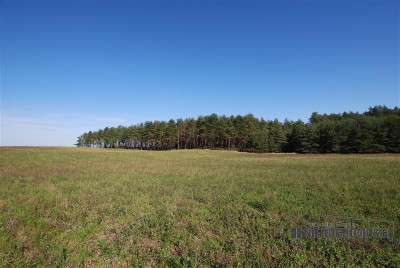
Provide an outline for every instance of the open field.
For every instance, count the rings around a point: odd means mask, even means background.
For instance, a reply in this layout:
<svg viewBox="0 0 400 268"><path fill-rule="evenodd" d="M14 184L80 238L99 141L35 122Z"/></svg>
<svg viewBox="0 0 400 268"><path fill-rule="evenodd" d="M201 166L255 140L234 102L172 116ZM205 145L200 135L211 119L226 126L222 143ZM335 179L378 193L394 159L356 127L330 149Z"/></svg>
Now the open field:
<svg viewBox="0 0 400 268"><path fill-rule="evenodd" d="M335 215L390 220L400 226L400 155L325 155L257 154L202 150L154 151L114 150L110 149L2 147L0 151L0 266L94 266L117 265L158 266L291 266L311 265L316 266L400 266L400 246L387 247L337 246L312 246L294 247L283 244L279 227L289 215L298 213Z"/></svg>

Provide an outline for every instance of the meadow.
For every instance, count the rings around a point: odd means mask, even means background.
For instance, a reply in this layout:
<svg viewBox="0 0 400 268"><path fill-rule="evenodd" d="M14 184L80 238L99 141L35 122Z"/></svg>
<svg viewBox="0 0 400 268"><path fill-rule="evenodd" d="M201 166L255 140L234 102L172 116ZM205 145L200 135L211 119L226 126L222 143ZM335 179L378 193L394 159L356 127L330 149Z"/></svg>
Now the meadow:
<svg viewBox="0 0 400 268"><path fill-rule="evenodd" d="M296 246L282 243L281 225L291 214L320 214L391 220L395 222L398 234L400 219L400 156L392 154L343 155L339 154L262 154L215 150L193 150L151 151L107 149L40 147L0 147L0 266L78 267L129 266L177 267L288 266L365 266L400 267L400 245L371 247L343 244L328 245L310 244Z"/></svg>

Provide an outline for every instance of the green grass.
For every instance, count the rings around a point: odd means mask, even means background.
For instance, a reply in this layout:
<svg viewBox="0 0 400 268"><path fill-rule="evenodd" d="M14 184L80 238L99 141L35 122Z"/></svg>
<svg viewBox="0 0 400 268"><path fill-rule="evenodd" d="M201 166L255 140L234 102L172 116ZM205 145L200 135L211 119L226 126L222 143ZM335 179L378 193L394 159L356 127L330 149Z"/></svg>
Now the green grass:
<svg viewBox="0 0 400 268"><path fill-rule="evenodd" d="M0 266L113 266L125 265L148 266L294 266L400 266L400 246L378 247L348 246L347 244L290 246L282 243L280 225L292 214L320 214L391 220L400 225L400 157L396 155L323 155L262 154L201 150L157 151L109 150L108 149L3 147L0 150Z"/></svg>

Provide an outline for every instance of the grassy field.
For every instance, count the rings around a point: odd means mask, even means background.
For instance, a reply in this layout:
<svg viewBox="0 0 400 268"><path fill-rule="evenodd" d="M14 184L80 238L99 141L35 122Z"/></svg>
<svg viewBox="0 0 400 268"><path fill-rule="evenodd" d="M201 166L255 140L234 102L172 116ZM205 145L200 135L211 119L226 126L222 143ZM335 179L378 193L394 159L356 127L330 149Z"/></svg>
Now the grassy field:
<svg viewBox="0 0 400 268"><path fill-rule="evenodd" d="M400 155L321 155L261 154L203 150L155 151L111 150L107 149L0 147L0 266L113 266L125 265L148 266L292 266L400 266L400 246L377 247L350 246L346 244L321 246L317 245L291 246L282 243L280 226L289 215L299 213L337 215L391 220L400 225Z"/></svg>

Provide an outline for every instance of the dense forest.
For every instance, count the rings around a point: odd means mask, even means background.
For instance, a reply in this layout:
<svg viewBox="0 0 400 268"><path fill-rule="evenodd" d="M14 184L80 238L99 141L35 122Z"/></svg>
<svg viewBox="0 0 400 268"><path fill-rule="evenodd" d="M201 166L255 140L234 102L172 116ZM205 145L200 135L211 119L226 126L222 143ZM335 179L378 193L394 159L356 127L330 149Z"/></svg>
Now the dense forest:
<svg viewBox="0 0 400 268"><path fill-rule="evenodd" d="M288 121L280 122L276 119L272 121L257 118L250 114L243 116L220 116L213 114L206 116L200 116L196 119L192 118L164 121L149 121L127 127L122 126L105 128L97 131L90 131L79 136L76 146L83 147L118 148L153 150L192 149L219 149L255 152L286 152L309 153L400 153L400 110L397 106L393 109L382 106L376 106L363 113L345 112L341 114L320 114L314 112L307 123L300 121Z"/></svg>

